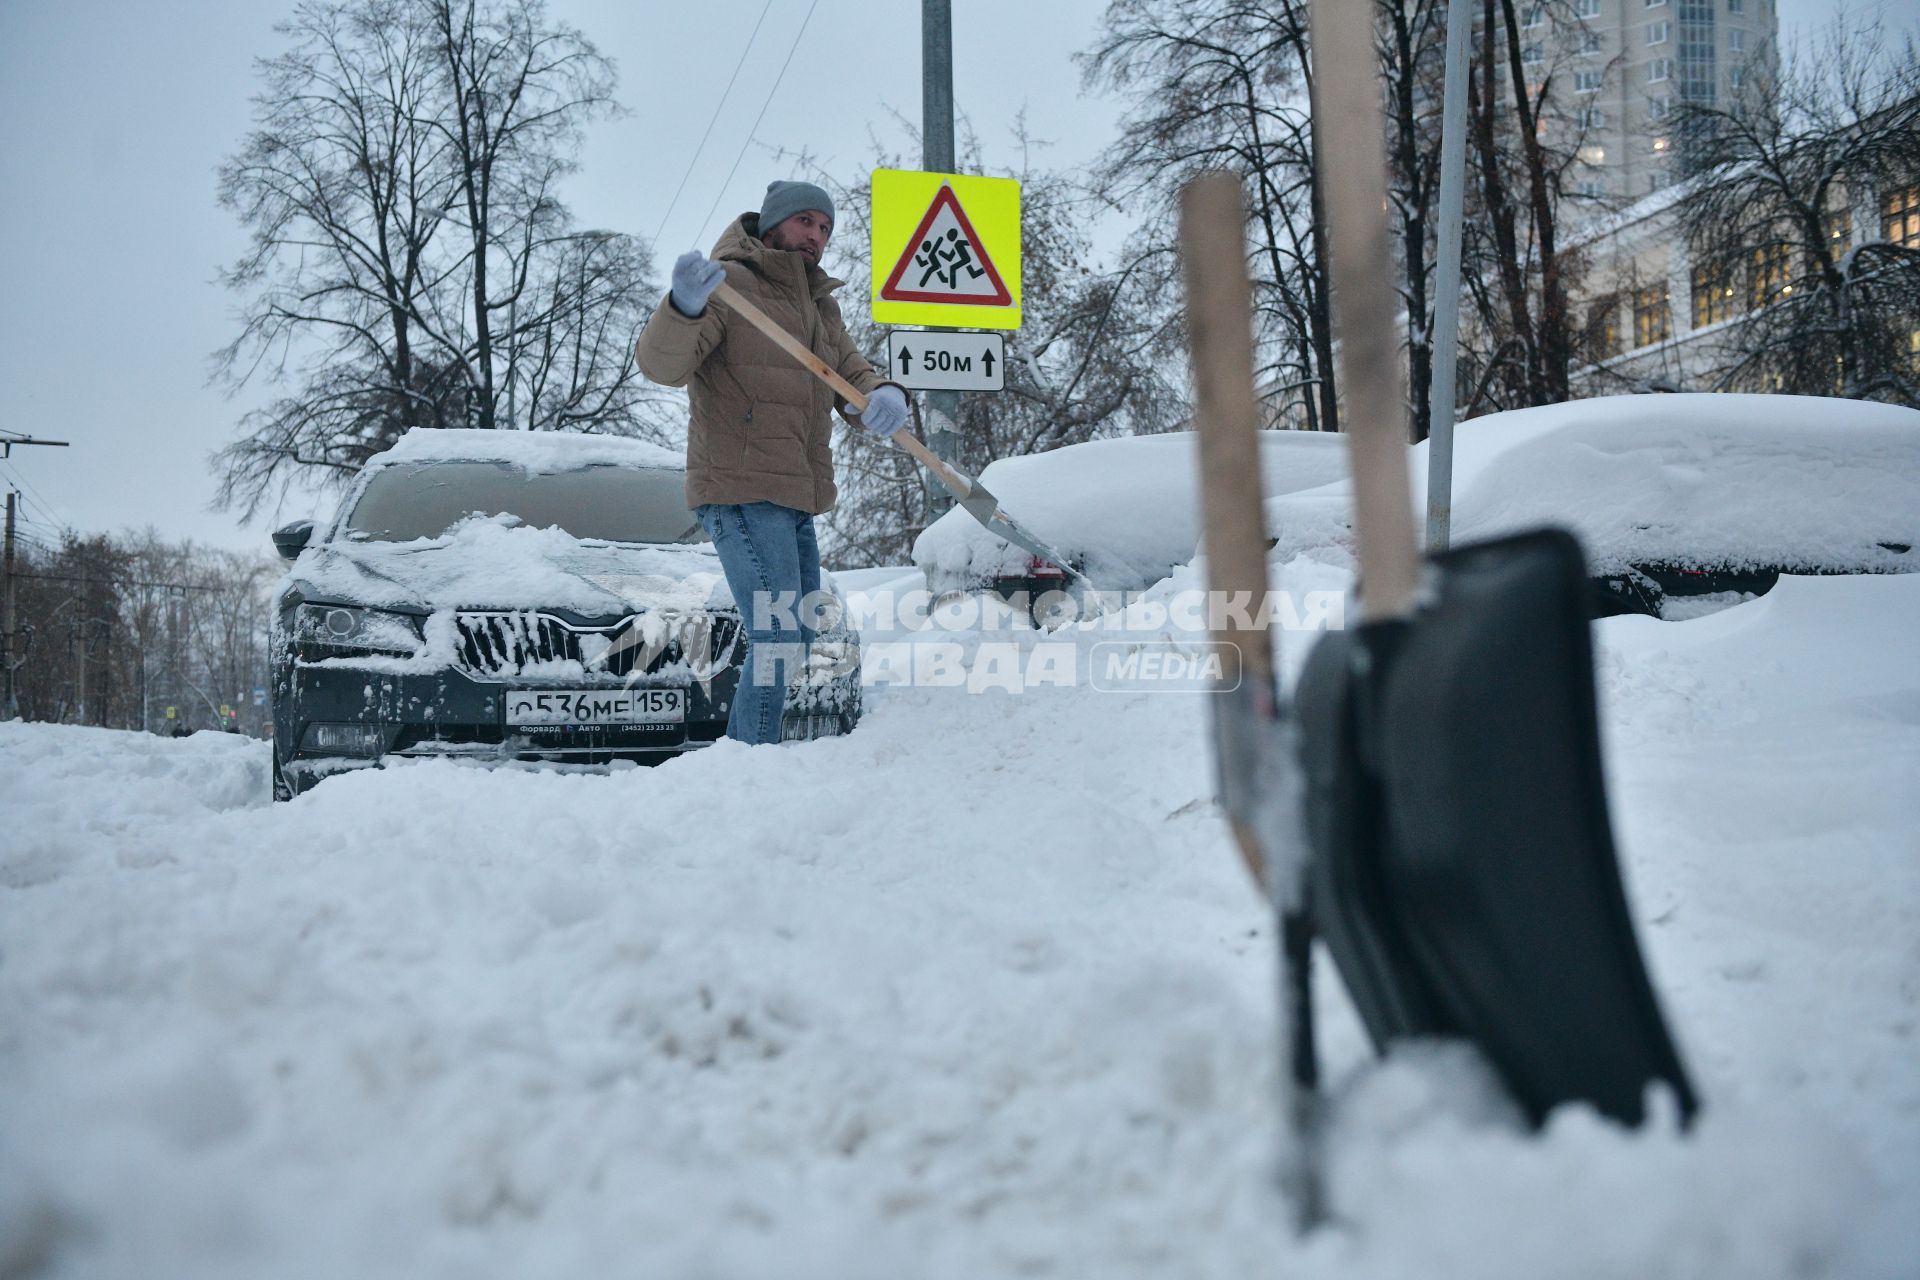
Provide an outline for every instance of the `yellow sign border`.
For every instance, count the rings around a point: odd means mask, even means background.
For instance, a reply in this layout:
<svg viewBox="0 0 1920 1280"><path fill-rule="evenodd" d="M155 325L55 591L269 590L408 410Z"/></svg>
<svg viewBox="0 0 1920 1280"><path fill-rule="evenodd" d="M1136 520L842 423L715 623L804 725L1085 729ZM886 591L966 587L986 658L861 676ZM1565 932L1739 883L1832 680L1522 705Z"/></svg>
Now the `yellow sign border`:
<svg viewBox="0 0 1920 1280"><path fill-rule="evenodd" d="M879 169L872 171L871 266L870 299L872 318L878 324L1014 330L1020 328L1022 316L1020 185L1017 180L935 172ZM879 293L942 186L951 185L957 198L1013 301L1004 306L887 301Z"/></svg>

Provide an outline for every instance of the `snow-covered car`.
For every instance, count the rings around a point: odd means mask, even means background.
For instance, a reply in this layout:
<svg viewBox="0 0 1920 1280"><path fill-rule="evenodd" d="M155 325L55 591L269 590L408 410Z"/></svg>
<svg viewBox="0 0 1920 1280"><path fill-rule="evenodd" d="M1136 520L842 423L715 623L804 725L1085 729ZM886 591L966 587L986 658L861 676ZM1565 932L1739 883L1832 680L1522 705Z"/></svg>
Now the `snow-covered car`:
<svg viewBox="0 0 1920 1280"><path fill-rule="evenodd" d="M1582 540L1594 589L1594 616L1634 612L1678 621L1767 592L1783 573L1814 575L1908 572L1920 566L1920 412L1885 404L1787 395L1661 394L1594 398L1470 419L1456 428L1451 539L1460 544L1548 524L1569 528ZM1267 517L1276 559L1305 554L1351 563L1351 489L1340 482L1268 501ZM1428 445L1411 449L1415 508L1424 513Z"/></svg>
<svg viewBox="0 0 1920 1280"><path fill-rule="evenodd" d="M1005 509L1103 592L1142 591L1193 559L1199 539L1197 438L1191 431L1093 441L991 462L979 477ZM1001 539L956 506L922 532L912 551L935 597L986 589L1036 607L1047 593L1063 589L1066 577L1061 568ZM1270 431L1260 435L1267 492L1277 494L1321 486L1347 475L1345 439L1331 433Z"/></svg>
<svg viewBox="0 0 1920 1280"><path fill-rule="evenodd" d="M603 766L615 760L655 761L723 737L747 644L715 551L684 502L684 466L678 454L643 442L578 434L426 429L411 431L365 466L328 525L298 522L273 535L281 554L294 562L279 589L272 639L275 796L288 799L330 773L399 758L448 757ZM809 672L788 691L786 738L818 737L850 731L860 712L859 642L845 623L844 600L828 578L834 606L823 609Z"/></svg>

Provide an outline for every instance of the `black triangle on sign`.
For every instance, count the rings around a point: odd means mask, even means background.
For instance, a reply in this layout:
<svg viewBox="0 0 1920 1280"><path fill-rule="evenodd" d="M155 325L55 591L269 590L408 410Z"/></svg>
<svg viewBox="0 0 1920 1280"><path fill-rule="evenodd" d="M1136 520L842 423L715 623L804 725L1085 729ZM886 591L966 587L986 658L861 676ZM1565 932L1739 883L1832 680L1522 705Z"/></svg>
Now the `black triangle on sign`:
<svg viewBox="0 0 1920 1280"><path fill-rule="evenodd" d="M1011 305L1011 295L949 183L942 185L879 293L885 301L993 306Z"/></svg>

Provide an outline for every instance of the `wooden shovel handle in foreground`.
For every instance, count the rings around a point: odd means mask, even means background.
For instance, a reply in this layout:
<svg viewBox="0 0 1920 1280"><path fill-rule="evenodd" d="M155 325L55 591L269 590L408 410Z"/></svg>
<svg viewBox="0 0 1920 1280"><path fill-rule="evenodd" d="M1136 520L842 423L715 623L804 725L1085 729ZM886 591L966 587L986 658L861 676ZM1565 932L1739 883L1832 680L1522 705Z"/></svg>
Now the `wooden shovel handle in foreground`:
<svg viewBox="0 0 1920 1280"><path fill-rule="evenodd" d="M714 292L717 296L835 391L856 410L865 411L868 398L811 350L724 280ZM890 435L889 440L906 451L936 476L956 497L963 500L972 493L973 486L969 479L933 454L917 437L903 428Z"/></svg>
<svg viewBox="0 0 1920 1280"><path fill-rule="evenodd" d="M1238 177L1217 172L1192 181L1180 194L1180 247L1185 283L1203 502L1203 534L1211 591L1217 600L1250 600L1247 626L1238 626L1233 610L1220 610L1212 640L1221 663L1220 686L1227 693L1215 708L1216 732L1237 740L1222 744L1223 802L1239 851L1257 885L1266 885L1262 838L1252 819L1256 782L1251 773L1260 755L1254 739L1275 714L1273 646L1263 623L1268 582L1253 350L1251 289L1246 270L1244 201Z"/></svg>
<svg viewBox="0 0 1920 1280"><path fill-rule="evenodd" d="M1279 687L1266 598L1269 588L1258 409L1255 390L1252 293L1247 273L1246 212L1239 176L1215 172L1190 181L1180 195L1180 250L1185 286L1200 461L1203 524L1219 681L1210 703L1220 802L1241 856L1275 912L1278 937L1277 1023L1283 1029L1287 1065L1276 1075L1277 1103L1291 1137L1280 1152L1279 1177L1302 1233L1326 1219L1317 1119L1317 1061L1311 1012L1312 925L1307 906L1302 843L1306 837L1294 722Z"/></svg>
<svg viewBox="0 0 1920 1280"><path fill-rule="evenodd" d="M1383 113L1380 105L1372 7L1347 0L1313 0L1310 17L1317 72L1313 88L1313 120L1328 241L1332 307L1351 464L1363 619L1371 623L1411 614L1421 565L1414 527L1409 467L1404 365L1400 353L1400 300L1392 285L1393 248L1388 225Z"/></svg>

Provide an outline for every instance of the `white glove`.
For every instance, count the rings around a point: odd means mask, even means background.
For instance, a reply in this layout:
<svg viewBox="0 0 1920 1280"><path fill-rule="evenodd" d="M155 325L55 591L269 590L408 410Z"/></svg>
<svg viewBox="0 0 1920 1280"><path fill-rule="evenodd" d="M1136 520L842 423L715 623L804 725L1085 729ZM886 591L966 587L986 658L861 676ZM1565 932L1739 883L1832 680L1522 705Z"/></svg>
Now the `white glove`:
<svg viewBox="0 0 1920 1280"><path fill-rule="evenodd" d="M702 314L709 298L724 279L724 269L719 263L711 261L698 251L690 251L678 257L673 268L670 295L674 306L687 317L696 317Z"/></svg>
<svg viewBox="0 0 1920 1280"><path fill-rule="evenodd" d="M896 386L889 384L877 388L868 398L867 409L856 414L863 428L878 437L887 438L905 424L908 414L905 394Z"/></svg>

